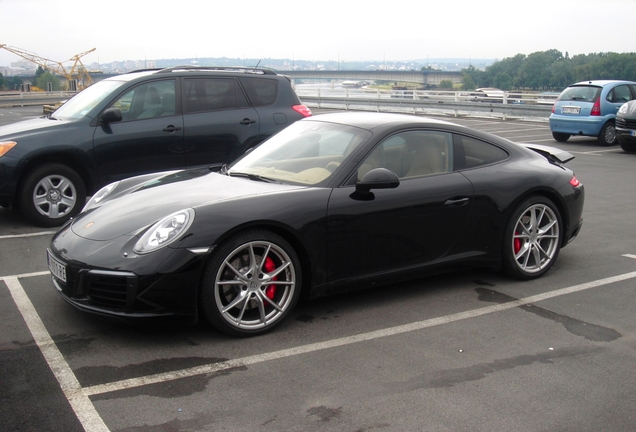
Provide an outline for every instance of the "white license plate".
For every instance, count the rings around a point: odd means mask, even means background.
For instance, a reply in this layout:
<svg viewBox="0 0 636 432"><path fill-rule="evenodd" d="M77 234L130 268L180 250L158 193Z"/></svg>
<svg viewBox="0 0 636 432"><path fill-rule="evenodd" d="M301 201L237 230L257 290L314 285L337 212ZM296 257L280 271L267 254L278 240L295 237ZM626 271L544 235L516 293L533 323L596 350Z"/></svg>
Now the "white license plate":
<svg viewBox="0 0 636 432"><path fill-rule="evenodd" d="M562 113L565 114L579 114L580 112L580 107L563 107L562 109Z"/></svg>
<svg viewBox="0 0 636 432"><path fill-rule="evenodd" d="M636 130L630 130L630 135L632 136L636 136Z"/></svg>
<svg viewBox="0 0 636 432"><path fill-rule="evenodd" d="M47 255L48 265L51 272L54 276L61 280L65 282L67 281L66 276L66 266L54 258L52 256L48 250Z"/></svg>

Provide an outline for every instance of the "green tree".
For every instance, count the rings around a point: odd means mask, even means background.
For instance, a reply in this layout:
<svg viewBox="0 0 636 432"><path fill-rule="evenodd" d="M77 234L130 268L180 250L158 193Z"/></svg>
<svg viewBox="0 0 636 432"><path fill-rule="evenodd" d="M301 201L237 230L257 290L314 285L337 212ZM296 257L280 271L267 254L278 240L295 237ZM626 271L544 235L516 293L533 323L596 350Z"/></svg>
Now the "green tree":
<svg viewBox="0 0 636 432"><path fill-rule="evenodd" d="M451 90L453 89L453 85L452 80L441 80L439 87L440 89Z"/></svg>
<svg viewBox="0 0 636 432"><path fill-rule="evenodd" d="M473 79L470 74L469 74L465 72L463 73L462 82L462 89L465 90L473 90L477 87Z"/></svg>
<svg viewBox="0 0 636 432"><path fill-rule="evenodd" d="M506 72L500 72L494 77L493 82L494 86L503 90L508 91L512 89L513 85L513 80L511 76Z"/></svg>
<svg viewBox="0 0 636 432"><path fill-rule="evenodd" d="M62 90L59 78L55 76L50 72L46 71L37 78L35 85L43 90L47 90L47 83L51 82L53 91L57 91Z"/></svg>
<svg viewBox="0 0 636 432"><path fill-rule="evenodd" d="M38 66L38 67L35 73L34 77L32 81L32 85L37 86L37 81L41 76L47 72L42 66Z"/></svg>
<svg viewBox="0 0 636 432"><path fill-rule="evenodd" d="M0 73L0 90L5 90L5 81L4 77L2 73Z"/></svg>

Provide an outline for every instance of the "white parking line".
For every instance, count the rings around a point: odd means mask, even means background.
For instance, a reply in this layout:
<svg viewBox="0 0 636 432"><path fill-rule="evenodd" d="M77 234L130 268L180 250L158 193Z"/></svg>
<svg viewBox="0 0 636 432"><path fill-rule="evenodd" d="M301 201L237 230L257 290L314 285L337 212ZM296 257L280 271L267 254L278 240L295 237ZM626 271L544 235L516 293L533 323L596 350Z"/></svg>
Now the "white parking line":
<svg viewBox="0 0 636 432"><path fill-rule="evenodd" d="M7 286L34 339L76 415L86 431L110 431L105 424L87 395L83 390L75 375L50 336L30 300L26 294L17 277L2 277Z"/></svg>
<svg viewBox="0 0 636 432"><path fill-rule="evenodd" d="M25 238L38 236L49 235L55 234L56 231L45 231L43 232L30 233L11 235L6 235L0 236L0 240L4 239L19 238Z"/></svg>
<svg viewBox="0 0 636 432"><path fill-rule="evenodd" d="M543 293L509 302L393 327L350 336L237 359L169 372L124 380L82 388L70 367L53 341L17 278L47 274L49 272L40 272L23 275L0 277L5 282L29 329L82 425L88 431L109 431L90 400L90 396L205 374L256 364L353 344L414 331L486 315L553 298L630 279L636 278L636 271ZM636 255L626 255L625 257L636 259Z"/></svg>

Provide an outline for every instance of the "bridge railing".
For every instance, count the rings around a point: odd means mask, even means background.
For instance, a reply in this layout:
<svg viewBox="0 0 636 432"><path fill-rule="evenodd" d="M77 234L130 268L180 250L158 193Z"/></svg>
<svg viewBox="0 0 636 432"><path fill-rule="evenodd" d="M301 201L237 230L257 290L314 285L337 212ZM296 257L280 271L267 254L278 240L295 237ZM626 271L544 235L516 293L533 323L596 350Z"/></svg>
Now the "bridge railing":
<svg viewBox="0 0 636 432"><path fill-rule="evenodd" d="M545 120L549 117L553 103L558 95L554 94L523 92L495 92L488 93L469 91L384 90L367 88L314 88L302 86L296 86L296 92L301 100L310 106L315 106L321 108L340 108L357 110L394 111L429 114L438 114L458 116L479 115L485 115L499 117L504 119L529 117Z"/></svg>

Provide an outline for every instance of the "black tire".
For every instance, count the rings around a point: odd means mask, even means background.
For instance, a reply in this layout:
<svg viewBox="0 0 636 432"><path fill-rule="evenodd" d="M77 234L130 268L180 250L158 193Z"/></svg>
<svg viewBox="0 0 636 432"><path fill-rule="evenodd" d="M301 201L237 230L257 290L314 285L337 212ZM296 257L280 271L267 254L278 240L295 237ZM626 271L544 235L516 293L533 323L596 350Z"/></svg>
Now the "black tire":
<svg viewBox="0 0 636 432"><path fill-rule="evenodd" d="M288 242L277 234L264 230L251 230L236 234L224 242L215 250L205 269L201 284L200 308L208 322L220 331L233 336L255 336L269 331L281 322L295 306L299 298L301 289L301 268L296 253Z"/></svg>
<svg viewBox="0 0 636 432"><path fill-rule="evenodd" d="M632 140L628 140L619 138L619 142L620 146L625 152L630 153L636 153L636 142Z"/></svg>
<svg viewBox="0 0 636 432"><path fill-rule="evenodd" d="M19 203L20 208L25 217L34 224L43 227L53 227L61 225L80 212L86 202L86 190L82 179L74 170L63 164L57 163L48 163L39 166L30 171L25 177L20 190Z"/></svg>
<svg viewBox="0 0 636 432"><path fill-rule="evenodd" d="M561 142L565 142L569 139L571 135L569 134L554 132L552 132L553 137L556 141Z"/></svg>
<svg viewBox="0 0 636 432"><path fill-rule="evenodd" d="M532 196L519 205L512 214L506 226L502 248L502 263L504 271L510 276L519 279L526 280L536 278L547 272L557 258L560 250L562 230L562 223L560 213L552 201L544 197L538 196Z"/></svg>
<svg viewBox="0 0 636 432"><path fill-rule="evenodd" d="M606 146L610 146L616 144L617 140L617 136L614 122L609 120L603 127L600 132L598 136L598 140L600 144Z"/></svg>

